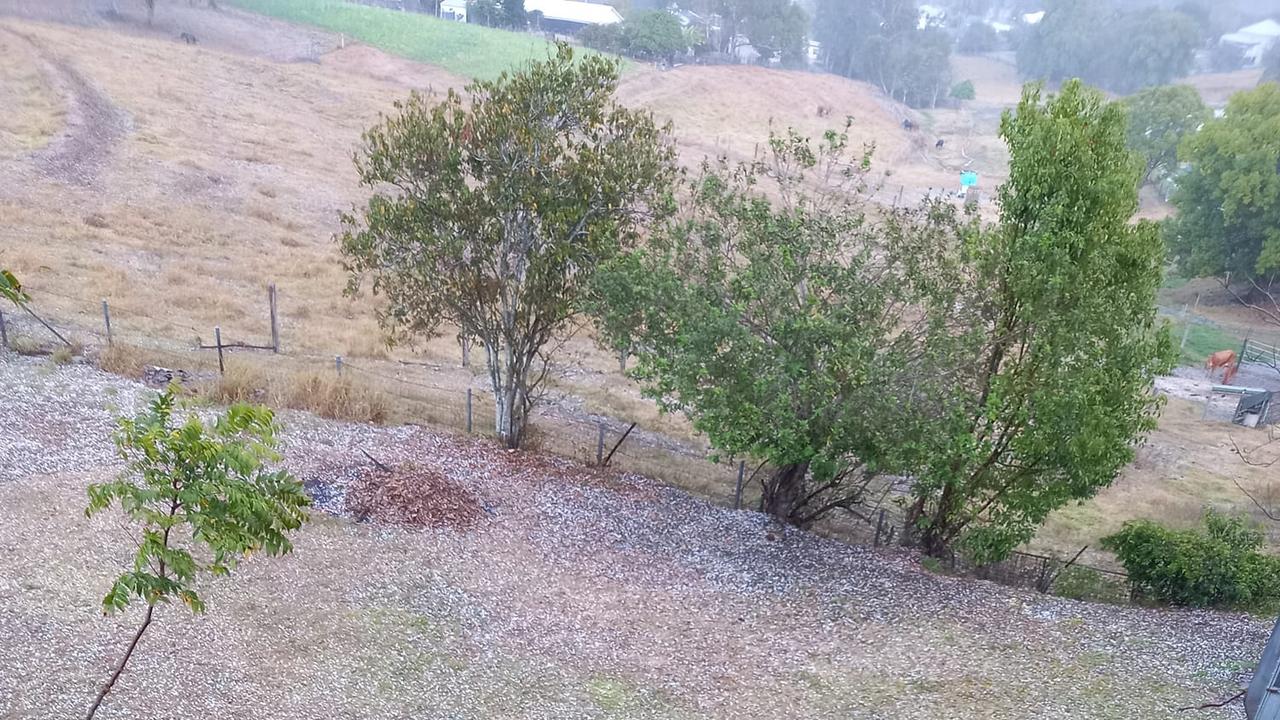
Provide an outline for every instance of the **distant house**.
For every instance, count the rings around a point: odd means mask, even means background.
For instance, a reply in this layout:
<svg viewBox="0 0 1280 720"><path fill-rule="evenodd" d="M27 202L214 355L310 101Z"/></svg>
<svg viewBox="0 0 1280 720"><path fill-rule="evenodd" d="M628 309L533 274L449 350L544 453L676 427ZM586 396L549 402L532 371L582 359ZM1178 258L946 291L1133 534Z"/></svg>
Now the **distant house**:
<svg viewBox="0 0 1280 720"><path fill-rule="evenodd" d="M565 34L574 34L585 27L593 25L609 25L621 23L623 19L620 13L612 6L576 0L525 0L525 9L527 13L540 12L542 18L541 27L544 31Z"/></svg>
<svg viewBox="0 0 1280 720"><path fill-rule="evenodd" d="M1021 16L1021 21L1028 25L1034 25L1039 23L1045 16L1045 11L1037 11L1035 12L1026 13Z"/></svg>
<svg viewBox="0 0 1280 720"><path fill-rule="evenodd" d="M439 7L439 17L443 19L464 22L467 20L467 10L468 0L441 0Z"/></svg>
<svg viewBox="0 0 1280 720"><path fill-rule="evenodd" d="M1219 44L1234 46L1239 48L1248 67L1256 67L1262 64L1264 56L1280 39L1280 23L1272 19L1266 19L1222 36Z"/></svg>

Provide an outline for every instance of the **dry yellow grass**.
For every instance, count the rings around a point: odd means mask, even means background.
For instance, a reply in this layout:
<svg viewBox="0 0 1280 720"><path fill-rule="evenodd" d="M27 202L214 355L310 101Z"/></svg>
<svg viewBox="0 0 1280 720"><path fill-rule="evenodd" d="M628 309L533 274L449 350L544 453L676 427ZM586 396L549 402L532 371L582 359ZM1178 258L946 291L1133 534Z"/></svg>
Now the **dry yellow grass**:
<svg viewBox="0 0 1280 720"><path fill-rule="evenodd" d="M1180 529L1195 526L1206 507L1249 514L1267 526L1273 545L1280 546L1280 528L1267 521L1236 484L1259 496L1275 478L1275 469L1248 465L1235 453L1232 438L1246 451L1266 441L1267 433L1222 423L1207 423L1201 420L1202 404L1178 398L1170 398L1160 421L1160 426L1114 484L1089 501L1054 512L1030 548L1070 556L1086 544L1091 547L1089 555L1094 562L1109 562L1108 555L1097 551L1099 539L1118 530L1125 521L1146 517Z"/></svg>
<svg viewBox="0 0 1280 720"><path fill-rule="evenodd" d="M48 143L61 128L66 111L61 99L49 82L45 67L28 43L8 33L0 33L0 109L0 159L11 158L39 149Z"/></svg>

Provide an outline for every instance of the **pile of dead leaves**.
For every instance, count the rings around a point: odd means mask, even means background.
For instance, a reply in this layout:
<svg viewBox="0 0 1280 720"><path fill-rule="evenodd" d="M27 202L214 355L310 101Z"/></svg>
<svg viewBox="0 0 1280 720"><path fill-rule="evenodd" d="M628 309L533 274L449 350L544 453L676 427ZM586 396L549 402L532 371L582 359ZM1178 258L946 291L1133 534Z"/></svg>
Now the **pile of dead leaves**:
<svg viewBox="0 0 1280 720"><path fill-rule="evenodd" d="M372 521L420 527L464 529L473 526L484 516L485 512L477 495L467 488L434 470L407 464L389 470L375 467L362 469L348 488L345 501L348 509L359 522Z"/></svg>

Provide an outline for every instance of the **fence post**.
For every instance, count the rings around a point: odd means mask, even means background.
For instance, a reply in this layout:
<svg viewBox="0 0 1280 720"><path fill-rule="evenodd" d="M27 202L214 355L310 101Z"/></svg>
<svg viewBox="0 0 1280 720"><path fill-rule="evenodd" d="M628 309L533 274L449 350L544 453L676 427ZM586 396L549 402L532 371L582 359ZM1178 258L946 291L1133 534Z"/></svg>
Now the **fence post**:
<svg viewBox="0 0 1280 720"><path fill-rule="evenodd" d="M1241 350L1239 354L1236 358L1235 368L1238 370L1247 351L1250 337L1252 332L1252 327L1247 332L1242 344Z"/></svg>
<svg viewBox="0 0 1280 720"><path fill-rule="evenodd" d="M111 324L108 302L105 298L101 302L106 334L107 342L109 346L113 344Z"/></svg>
<svg viewBox="0 0 1280 720"><path fill-rule="evenodd" d="M275 283L271 283L268 287L271 337L273 352L278 354L280 349L279 336L279 330L277 308L277 289Z"/></svg>
<svg viewBox="0 0 1280 720"><path fill-rule="evenodd" d="M741 502L745 473L745 461L740 460L738 469L736 486L735 491L734 509L738 511L741 507Z"/></svg>
<svg viewBox="0 0 1280 720"><path fill-rule="evenodd" d="M215 326L215 344L217 350L220 376L225 374L225 369L223 351L223 346L221 338L220 326Z"/></svg>
<svg viewBox="0 0 1280 720"><path fill-rule="evenodd" d="M1182 314L1184 325L1184 331L1182 335L1180 346L1180 351L1185 349L1185 346L1187 342L1191 325L1188 314L1188 307L1185 303Z"/></svg>
<svg viewBox="0 0 1280 720"><path fill-rule="evenodd" d="M0 348L8 349L8 345L7 330L5 323L3 311L0 311Z"/></svg>
<svg viewBox="0 0 1280 720"><path fill-rule="evenodd" d="M598 424L598 431L596 457L596 462L597 466L601 465L603 458L603 453L605 434L605 427L603 423Z"/></svg>
<svg viewBox="0 0 1280 720"><path fill-rule="evenodd" d="M466 394L466 432L471 435L473 428L473 392L471 388L468 388Z"/></svg>
<svg viewBox="0 0 1280 720"><path fill-rule="evenodd" d="M343 365L343 357L339 355L335 357L335 366L338 377L342 375Z"/></svg>

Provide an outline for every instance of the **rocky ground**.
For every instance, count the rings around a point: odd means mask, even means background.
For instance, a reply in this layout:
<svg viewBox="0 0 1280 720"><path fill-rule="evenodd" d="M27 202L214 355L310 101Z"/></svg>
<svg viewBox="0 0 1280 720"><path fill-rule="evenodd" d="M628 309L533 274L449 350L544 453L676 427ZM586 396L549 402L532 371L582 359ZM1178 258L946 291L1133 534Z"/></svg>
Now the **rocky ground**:
<svg viewBox="0 0 1280 720"><path fill-rule="evenodd" d="M778 535L755 513L729 511L642 478L600 473L564 460L503 450L486 443L409 427L380 428L337 423L286 412L285 465L304 480L318 507L290 557L249 561L231 578L204 584L209 614L194 619L182 609L165 607L99 718L1028 718L1173 718L1178 707L1232 695L1261 651L1270 623L1247 616L1092 605L928 573L908 554L875 552L795 532ZM0 718L67 717L82 712L139 619L139 610L103 619L97 603L132 547L121 516L83 517L84 486L116 472L110 441L111 418L145 402L146 388L84 367L0 356L0 648ZM482 506L476 520L420 529L351 519L346 489L369 474L366 453L389 467L418 467L442 476Z"/></svg>

